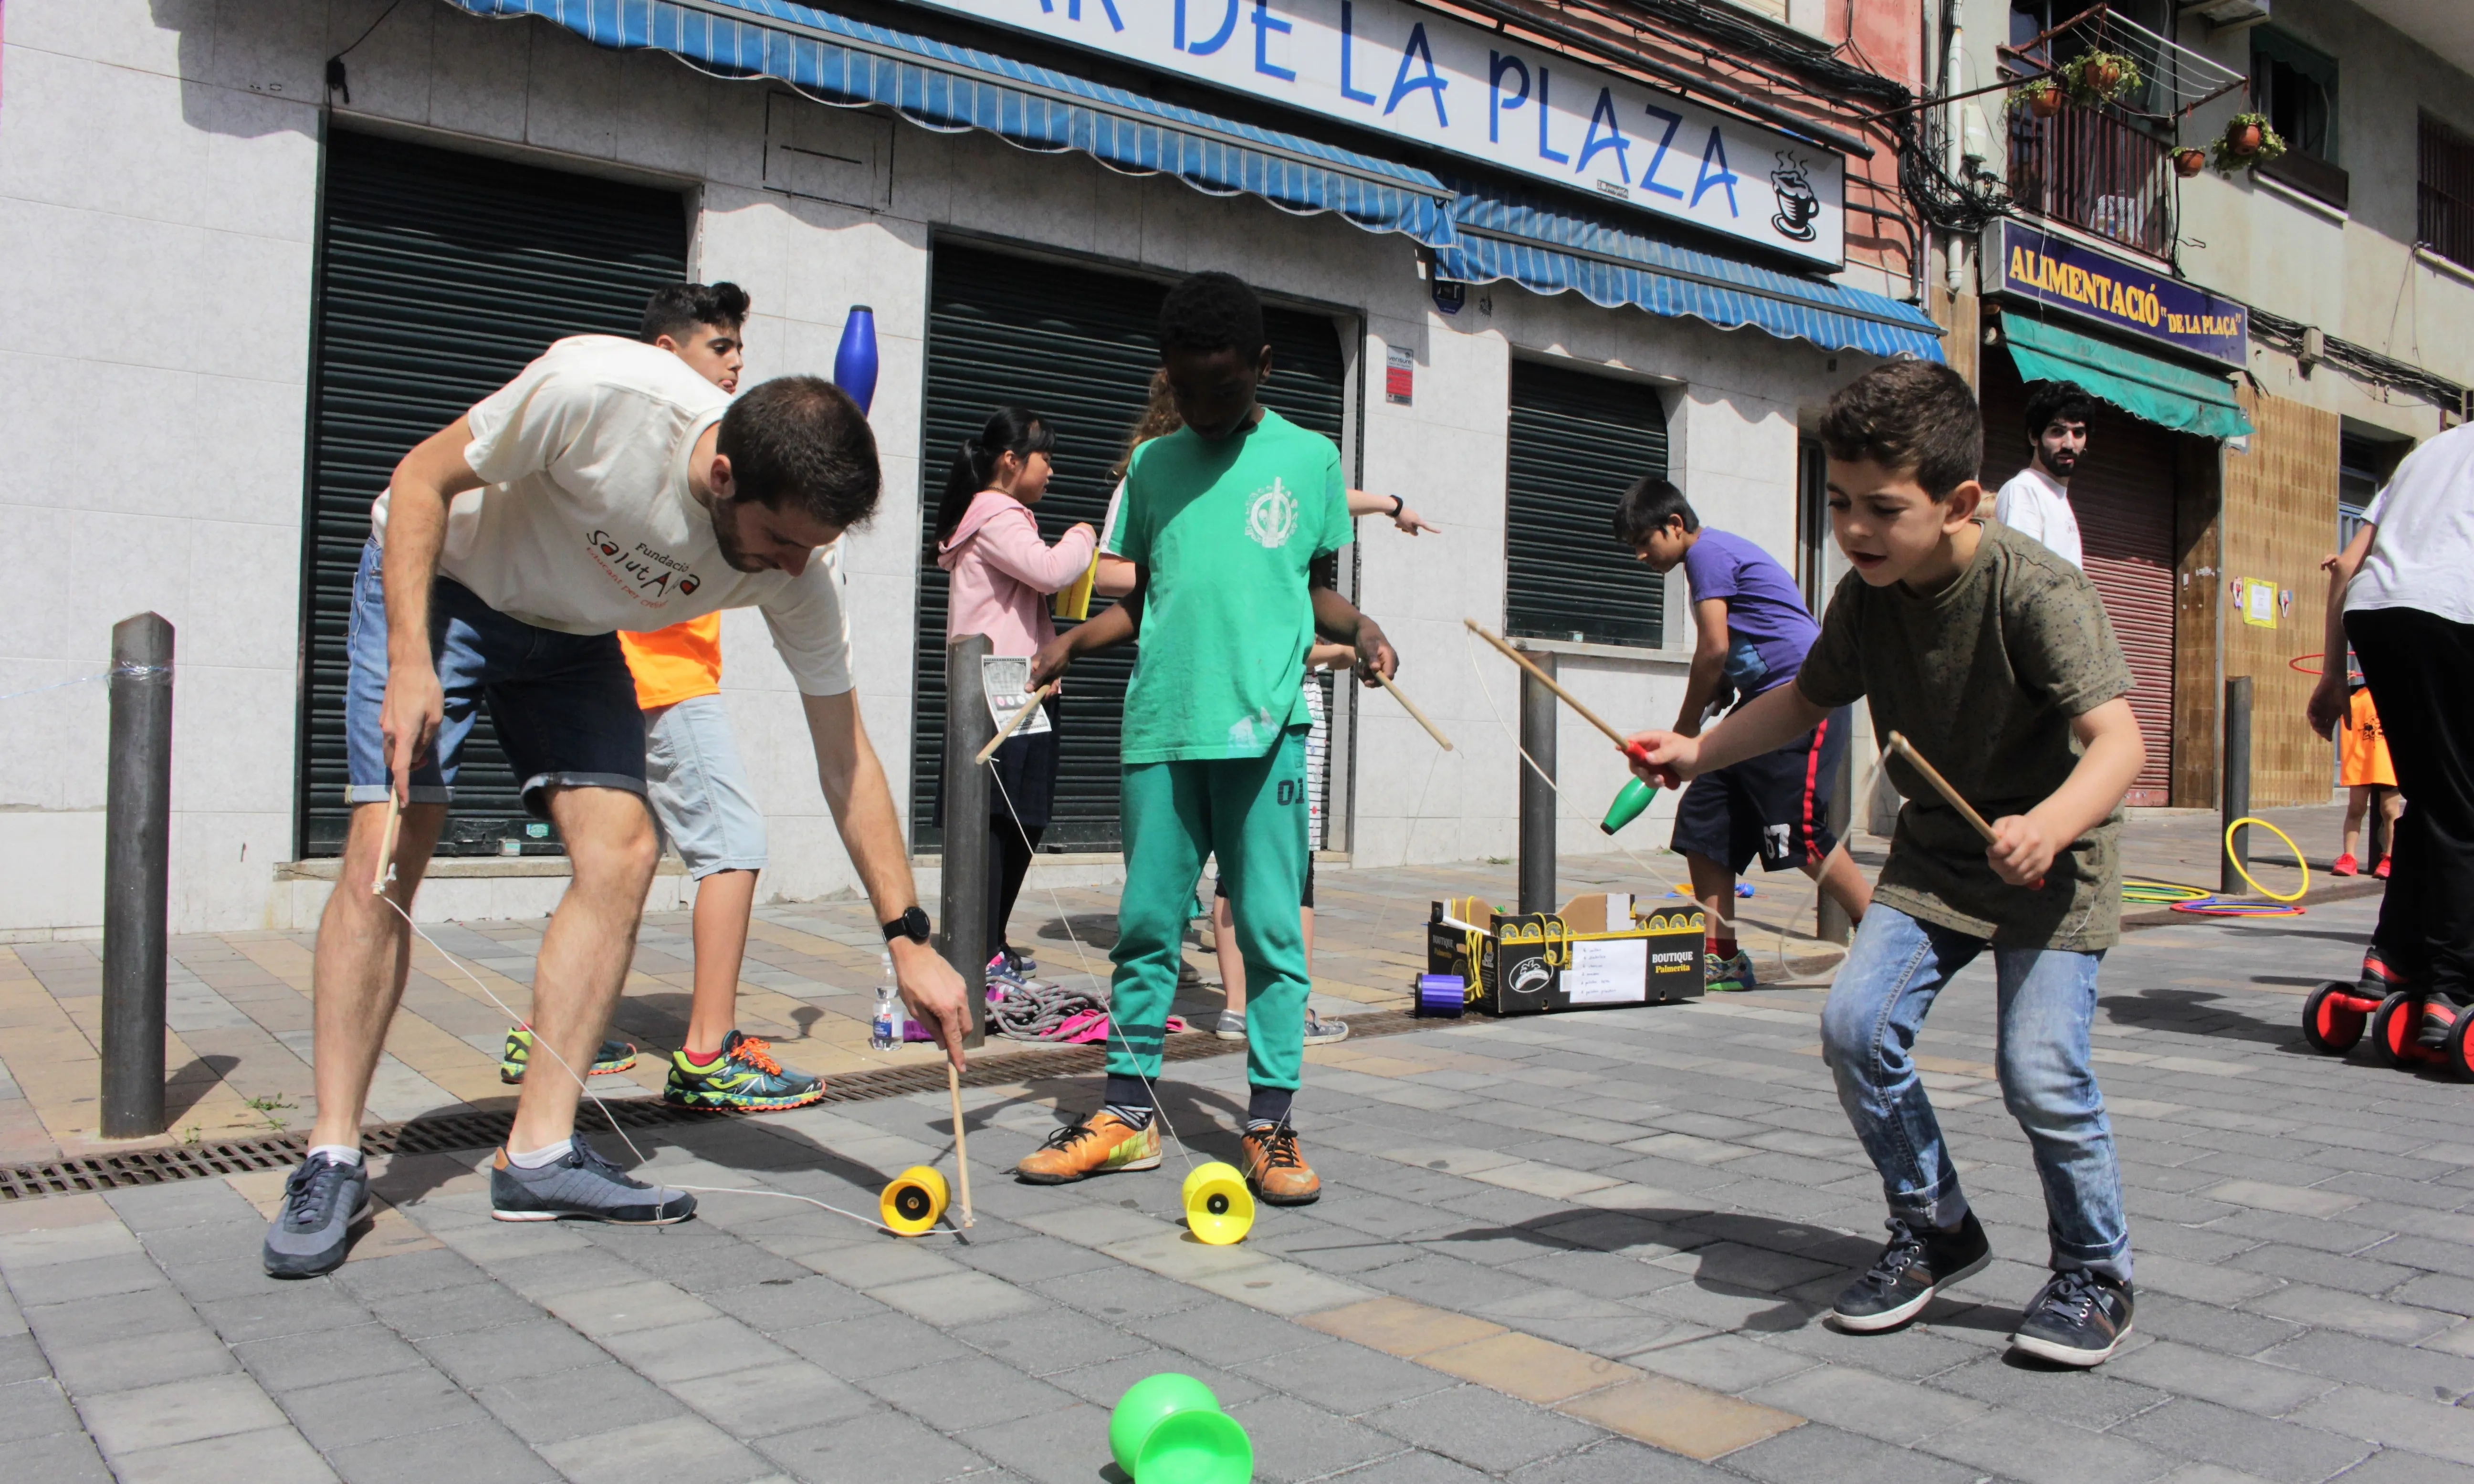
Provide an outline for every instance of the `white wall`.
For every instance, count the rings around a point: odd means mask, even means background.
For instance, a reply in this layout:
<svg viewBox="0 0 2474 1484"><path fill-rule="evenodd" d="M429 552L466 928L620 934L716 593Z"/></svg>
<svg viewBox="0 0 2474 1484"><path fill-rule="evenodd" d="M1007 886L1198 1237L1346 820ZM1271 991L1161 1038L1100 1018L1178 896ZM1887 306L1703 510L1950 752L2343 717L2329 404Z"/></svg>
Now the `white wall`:
<svg viewBox="0 0 2474 1484"><path fill-rule="evenodd" d="M984 134L944 134L799 103L802 143L839 141L875 163L845 204L765 189L766 85L711 80L659 54L613 54L537 22L483 22L424 0L389 13L348 58L352 102L334 120L699 191L691 271L750 289L749 376L828 371L849 304L875 308L883 368L872 418L885 457L887 495L874 524L848 539L860 695L880 753L907 800L921 385L931 242L941 231L1023 243L1166 274L1224 266L1286 296L1355 309L1366 322L1368 368L1399 343L1418 357L1416 402L1391 405L1370 374L1360 411L1365 485L1402 494L1445 529L1415 541L1365 521L1363 597L1404 653L1402 682L1461 745L1443 755L1387 696L1359 698L1354 858L1384 864L1512 853L1516 778L1512 740L1475 687L1461 619L1502 619L1505 405L1514 356L1563 356L1660 382L1670 410L1673 474L1707 519L1792 557L1796 424L1864 363L1769 336L1492 286L1454 318L1434 311L1408 240L1107 170L1081 156L1032 156ZM181 626L174 832L175 930L247 927L271 921L270 870L291 848L307 350L323 60L379 19L380 0L17 0L10 9L0 110L0 249L38 329L0 355L0 429L14 453L0 490L0 522L31 559L0 597L0 693L102 669L109 622L152 607ZM87 931L99 920L103 716L98 686L0 703L0 932ZM824 809L794 694L753 614L725 623L728 698L774 833L767 893L805 899L855 887ZM1568 681L1625 725L1664 724L1681 697L1681 656L1564 656ZM1612 748L1568 717L1562 738L1567 855L1604 848L1593 820L1623 776ZM1506 722L1517 708L1511 666L1488 652L1476 660ZM1665 800L1624 842L1642 849L1664 841Z"/></svg>

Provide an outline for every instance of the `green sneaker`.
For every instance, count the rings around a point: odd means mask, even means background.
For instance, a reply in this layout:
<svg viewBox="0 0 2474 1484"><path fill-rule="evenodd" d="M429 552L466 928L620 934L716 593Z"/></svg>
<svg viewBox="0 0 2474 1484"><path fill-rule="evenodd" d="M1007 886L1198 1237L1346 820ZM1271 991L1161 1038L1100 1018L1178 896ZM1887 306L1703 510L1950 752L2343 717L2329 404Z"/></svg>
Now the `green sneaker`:
<svg viewBox="0 0 2474 1484"><path fill-rule="evenodd" d="M824 1094L822 1078L785 1067L771 1055L768 1041L733 1030L716 1059L698 1067L683 1050L672 1055L662 1100L676 1107L723 1111L768 1111L789 1109L816 1103Z"/></svg>
<svg viewBox="0 0 2474 1484"><path fill-rule="evenodd" d="M1705 989L1710 992L1738 992L1758 988L1758 984L1749 953L1740 950L1731 958L1723 959L1713 952L1705 952Z"/></svg>
<svg viewBox="0 0 2474 1484"><path fill-rule="evenodd" d="M510 1030L499 1068L502 1082L510 1084L522 1083L533 1047L533 1034L527 1026ZM633 1066L637 1058L637 1046L612 1036L604 1040L595 1057L592 1071L595 1076L625 1071Z"/></svg>

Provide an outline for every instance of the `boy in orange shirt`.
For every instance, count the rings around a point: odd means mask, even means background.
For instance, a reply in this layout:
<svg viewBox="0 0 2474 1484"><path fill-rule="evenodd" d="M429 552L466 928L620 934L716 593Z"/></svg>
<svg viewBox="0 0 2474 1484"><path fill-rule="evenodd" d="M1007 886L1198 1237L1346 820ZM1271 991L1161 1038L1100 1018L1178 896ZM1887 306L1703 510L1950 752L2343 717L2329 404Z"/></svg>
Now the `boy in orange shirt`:
<svg viewBox="0 0 2474 1484"><path fill-rule="evenodd" d="M646 793L663 834L679 851L695 887L691 933L694 948L693 991L685 1046L673 1056L662 1098L676 1106L740 1111L777 1110L810 1105L822 1097L822 1078L783 1067L766 1042L735 1029L736 989L749 930L757 877L766 864L766 836L720 694L720 614L715 613L653 632L618 634L646 724ZM648 301L639 338L673 353L725 392L735 392L743 361L741 332L750 300L736 284L665 285ZM505 1081L521 1082L531 1046L528 1029L511 1032L500 1073ZM633 1063L634 1046L613 1039L596 1056L594 1073L618 1070Z"/></svg>

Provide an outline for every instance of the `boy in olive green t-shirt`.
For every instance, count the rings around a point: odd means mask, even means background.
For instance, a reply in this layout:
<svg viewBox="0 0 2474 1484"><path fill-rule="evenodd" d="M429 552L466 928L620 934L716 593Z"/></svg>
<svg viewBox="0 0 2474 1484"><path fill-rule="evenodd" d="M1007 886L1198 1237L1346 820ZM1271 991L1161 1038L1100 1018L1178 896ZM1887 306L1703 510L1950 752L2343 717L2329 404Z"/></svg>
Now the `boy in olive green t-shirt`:
<svg viewBox="0 0 2474 1484"><path fill-rule="evenodd" d="M1054 1135L1016 1168L1021 1179L1046 1184L1159 1164L1160 1138L1152 1092L1181 957L1181 937L1204 858L1216 852L1231 889L1236 934L1249 988L1245 1175L1267 1204L1304 1204L1319 1197L1319 1181L1298 1152L1289 1114L1300 1075L1309 979L1298 909L1308 861L1303 659L1318 631L1354 644L1361 668L1395 671L1397 662L1377 625L1309 573L1352 534L1337 449L1257 403L1253 393L1272 368L1259 301L1239 279L1206 272L1178 284L1160 310L1161 359L1184 427L1140 446L1128 471L1122 513L1104 547L1137 567L1136 590L1118 605L1045 646L1032 662L1037 683L1062 672L1075 657L1140 636L1141 648L1122 717L1122 810L1128 877L1121 900L1104 1107Z"/></svg>
<svg viewBox="0 0 2474 1484"><path fill-rule="evenodd" d="M1702 739L1644 732L1648 777L1686 778L1766 750L1812 726L1832 708L1867 697L1878 737L1901 731L1992 824L1991 846L1902 758L1885 763L1906 802L1868 911L1823 1010L1824 1051L1850 1119L1883 1179L1892 1238L1880 1259L1838 1299L1832 1318L1841 1329L1872 1333L1907 1324L1945 1287L1983 1268L1991 1247L1964 1196L1911 1051L1941 988L1989 946L1994 952L1999 1020L1998 1074L2006 1103L2028 1136L2048 1203L2052 1278L2028 1305L2011 1345L2040 1359L2085 1368L2108 1359L2131 1326L2131 1256L2116 1153L2089 1056L2098 963L2119 934L2119 805L2146 755L2126 696L2133 680L2092 582L2036 542L1977 521L1982 424L1965 381L1941 363L1908 361L1877 367L1833 396L1822 421L1834 535L1856 571L1838 586L1795 682L1764 693Z"/></svg>

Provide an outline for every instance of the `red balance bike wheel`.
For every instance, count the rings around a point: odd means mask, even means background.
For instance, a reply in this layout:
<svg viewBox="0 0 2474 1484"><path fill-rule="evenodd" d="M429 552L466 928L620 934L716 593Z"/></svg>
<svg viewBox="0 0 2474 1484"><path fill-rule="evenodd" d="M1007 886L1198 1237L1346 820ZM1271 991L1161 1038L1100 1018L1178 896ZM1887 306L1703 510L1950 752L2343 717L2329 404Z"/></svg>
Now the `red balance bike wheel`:
<svg viewBox="0 0 2474 1484"><path fill-rule="evenodd" d="M2432 1055L2417 1043L2421 1021L2421 998L2405 990L2389 995L2372 1015L2369 1030L2377 1058L2389 1067L2400 1069L2417 1065L2429 1059Z"/></svg>
<svg viewBox="0 0 2474 1484"><path fill-rule="evenodd" d="M2370 1015L2351 985L2331 982L2315 990L2306 1001L2301 1023L2307 1041L2316 1051L2328 1055L2343 1055L2361 1039Z"/></svg>

